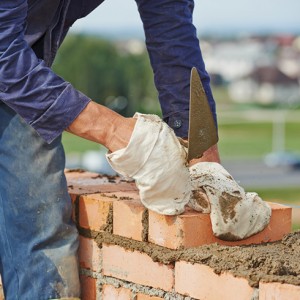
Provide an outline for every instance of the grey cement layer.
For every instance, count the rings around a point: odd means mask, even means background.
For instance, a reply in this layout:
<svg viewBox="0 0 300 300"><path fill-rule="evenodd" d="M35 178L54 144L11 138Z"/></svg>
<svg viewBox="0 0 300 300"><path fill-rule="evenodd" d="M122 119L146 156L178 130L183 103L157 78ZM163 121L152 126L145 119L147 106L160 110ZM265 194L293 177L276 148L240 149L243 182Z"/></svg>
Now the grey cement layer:
<svg viewBox="0 0 300 300"><path fill-rule="evenodd" d="M223 246L215 244L181 250L173 250L150 243L137 241L105 232L94 232L80 228L81 235L95 240L99 247L104 243L114 245L118 245L130 251L137 251L147 254L155 262L174 265L176 261L182 260L187 262L203 264L212 268L217 275L225 271L229 272L235 276L245 278L248 280L250 286L254 287L258 287L259 281L288 283L295 285L300 285L300 231L289 234L284 237L282 241L257 245L237 246Z"/></svg>

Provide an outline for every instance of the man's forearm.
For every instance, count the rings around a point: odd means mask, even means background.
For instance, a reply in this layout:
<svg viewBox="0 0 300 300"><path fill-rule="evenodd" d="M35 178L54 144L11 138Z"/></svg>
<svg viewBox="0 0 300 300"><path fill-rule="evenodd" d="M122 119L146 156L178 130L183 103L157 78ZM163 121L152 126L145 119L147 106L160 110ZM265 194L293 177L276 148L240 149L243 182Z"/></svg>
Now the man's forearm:
<svg viewBox="0 0 300 300"><path fill-rule="evenodd" d="M86 107L66 130L76 135L95 142L102 144L112 152L126 147L130 139L136 120L132 118L126 118L111 110L103 106L91 101Z"/></svg>

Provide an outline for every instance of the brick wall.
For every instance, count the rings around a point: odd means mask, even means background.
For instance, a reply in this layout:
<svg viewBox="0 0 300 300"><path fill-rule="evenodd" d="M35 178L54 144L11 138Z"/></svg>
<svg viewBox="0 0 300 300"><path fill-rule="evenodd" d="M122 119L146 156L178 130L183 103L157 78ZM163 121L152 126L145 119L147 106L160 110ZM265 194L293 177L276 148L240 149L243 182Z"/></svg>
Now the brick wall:
<svg viewBox="0 0 300 300"><path fill-rule="evenodd" d="M240 249L244 245L257 244L256 252L266 245L274 245L276 251L277 243L271 243L282 239L291 230L291 209L277 204L272 204L272 217L269 226L261 233L240 242L225 242L213 237L209 215L187 210L184 214L177 216L162 216L147 210L141 205L135 184L117 177L102 176L98 174L76 170L66 172L69 191L73 204L73 218L77 225L80 235L80 246L79 253L82 300L150 300L167 299L246 300L269 300L287 300L300 299L300 275L292 274L281 277L279 271L274 276L248 275L244 268L239 267L235 269L223 263L230 259L238 265L240 257L235 257L235 249ZM260 264L258 260L252 264ZM214 254L221 253L219 257ZM278 263L270 261L270 264Z"/></svg>
<svg viewBox="0 0 300 300"><path fill-rule="evenodd" d="M125 181L117 177L107 177L92 173L84 172L67 172L69 191L74 204L74 219L78 225L81 241L79 254L83 300L139 300L176 299L239 300L262 299L289 300L300 299L300 276L294 276L290 283L284 283L285 279L279 277L253 278L235 270L226 267L222 270L218 270L218 262L208 261L203 255L214 251L222 245L237 246L255 244L262 247L267 243L279 240L291 230L291 209L277 204L272 204L272 217L269 226L262 232L243 241L237 242L225 242L213 237L209 216L189 210L178 216L163 216L147 210L140 204L138 192L134 183ZM198 262L190 259L194 255L200 257ZM190 251L194 251L191 256Z"/></svg>

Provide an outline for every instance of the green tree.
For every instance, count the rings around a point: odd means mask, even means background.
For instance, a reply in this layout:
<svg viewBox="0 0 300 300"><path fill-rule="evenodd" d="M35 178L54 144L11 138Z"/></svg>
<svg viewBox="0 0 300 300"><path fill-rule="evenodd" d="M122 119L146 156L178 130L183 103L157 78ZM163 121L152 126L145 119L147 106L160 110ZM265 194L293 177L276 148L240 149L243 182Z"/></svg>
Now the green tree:
<svg viewBox="0 0 300 300"><path fill-rule="evenodd" d="M153 83L153 77L148 56L146 52L136 55L119 49L115 43L95 37L83 35L70 35L63 44L54 63L54 70L66 80L72 83L74 87L81 91L97 102L107 106L125 115L130 116L136 111L151 113L159 113L159 107L157 97L157 93Z"/></svg>

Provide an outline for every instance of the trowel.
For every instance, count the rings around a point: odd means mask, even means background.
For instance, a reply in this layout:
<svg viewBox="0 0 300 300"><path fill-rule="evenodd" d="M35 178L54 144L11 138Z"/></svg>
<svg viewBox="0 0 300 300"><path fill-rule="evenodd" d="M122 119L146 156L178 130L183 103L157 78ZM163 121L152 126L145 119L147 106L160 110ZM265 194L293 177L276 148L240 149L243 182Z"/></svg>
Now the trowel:
<svg viewBox="0 0 300 300"><path fill-rule="evenodd" d="M217 130L211 110L208 101L207 97L205 92L199 75L197 70L194 66L191 71L190 84L190 103L189 120L188 143L188 156L187 158L188 162L193 159L202 157L204 152L212 146L218 142L218 137Z"/></svg>

